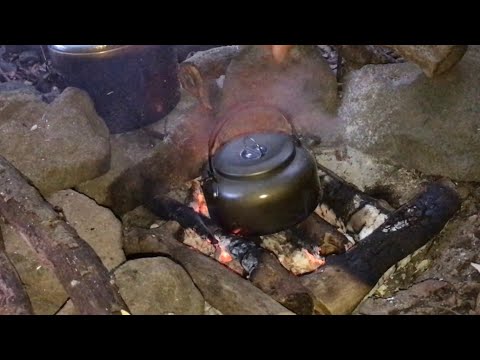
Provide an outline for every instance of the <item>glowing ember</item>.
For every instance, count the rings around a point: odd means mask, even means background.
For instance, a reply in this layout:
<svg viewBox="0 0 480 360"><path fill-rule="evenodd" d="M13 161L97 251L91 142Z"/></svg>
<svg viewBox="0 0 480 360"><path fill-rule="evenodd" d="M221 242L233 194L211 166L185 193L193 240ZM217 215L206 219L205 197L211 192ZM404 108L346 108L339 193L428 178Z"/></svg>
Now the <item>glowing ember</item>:
<svg viewBox="0 0 480 360"><path fill-rule="evenodd" d="M291 272L296 275L300 275L312 272L325 264L325 260L319 253L320 248L315 248L310 252L304 248L302 243L295 245L285 237L285 233L284 232L262 237L262 241L261 246L274 253L282 265ZM233 257L228 248L230 241L228 237L216 236L217 243L216 247L209 241L199 236L192 229L185 229L183 242L188 245L215 259L220 262L241 275L244 271L238 259ZM202 215L209 217L208 207L199 181L195 180L191 182L192 200L189 206ZM231 232L237 236L241 236L242 230L240 227Z"/></svg>
<svg viewBox="0 0 480 360"><path fill-rule="evenodd" d="M190 203L190 207L191 207L197 212L207 217L210 217L208 209L204 195L199 182L197 181L192 181L193 199L194 200Z"/></svg>
<svg viewBox="0 0 480 360"><path fill-rule="evenodd" d="M317 268L324 265L325 264L325 260L322 258L316 257L316 256L305 249L302 250L313 268Z"/></svg>
<svg viewBox="0 0 480 360"><path fill-rule="evenodd" d="M261 246L274 253L282 265L291 272L296 275L300 275L312 272L325 264L324 258L318 254L318 247L315 253L311 253L297 244L295 245L292 241L288 240L284 232L273 234L267 236L263 236Z"/></svg>
<svg viewBox="0 0 480 360"><path fill-rule="evenodd" d="M222 264L226 264L232 261L233 259L229 252L228 252L220 246L220 254L218 257L218 261L222 263Z"/></svg>

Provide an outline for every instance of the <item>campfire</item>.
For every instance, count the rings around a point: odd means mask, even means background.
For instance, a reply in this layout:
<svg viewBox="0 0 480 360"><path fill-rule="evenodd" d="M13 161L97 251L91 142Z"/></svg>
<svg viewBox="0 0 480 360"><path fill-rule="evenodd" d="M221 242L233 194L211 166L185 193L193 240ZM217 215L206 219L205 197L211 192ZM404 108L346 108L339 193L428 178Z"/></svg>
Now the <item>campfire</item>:
<svg viewBox="0 0 480 360"><path fill-rule="evenodd" d="M151 207L161 218L178 222L182 228L174 233L179 241L197 251L212 258L253 283L292 311L302 314L335 312L336 306L349 306L348 311L356 304L349 299L342 299L342 286L362 291L373 286L388 268L419 248L443 228L444 224L458 208L459 202L452 183L442 180L424 185L424 190L401 207L395 210L384 201L376 199L362 192L319 164L319 179L326 194L315 210L307 219L285 231L258 237L242 237L234 233L228 233L208 217L208 209L198 179L191 181L188 199L184 204L166 196L155 197ZM140 242L132 245L131 252L136 253L151 249L150 242L144 250ZM265 267L264 261L268 261L268 271L272 272L270 278L262 274ZM341 275L330 274L341 271L350 274L346 279ZM313 283L322 284L321 289L308 287ZM264 257L268 253L274 253L275 257Z"/></svg>
<svg viewBox="0 0 480 360"><path fill-rule="evenodd" d="M326 88L337 87L335 76L314 49L292 49L291 72L280 70L278 64L272 63L261 49L241 50L237 45L201 52L180 63L179 74L183 98L192 99L189 105L182 102L163 120L149 125L129 135L112 135L112 144L137 135L156 150L129 167L115 169L107 194L97 202L109 208L119 217L142 204L162 222L148 228L124 226L123 251L129 260L153 256L166 256L182 266L207 302L225 313L308 314L347 314L353 310L391 266L420 248L441 231L461 204L453 182L443 178L426 182L420 191L407 202L395 208L384 200L369 195L333 172L309 155L309 145L319 137L322 145L337 141L335 137L340 122L329 109L338 99L327 94ZM0 215L17 231L53 266L55 273L80 313L129 313L129 309L100 259L65 219L62 210L50 205L20 170L0 156ZM219 187L212 189L209 182L220 184L220 165L226 182L241 176L242 195L251 195L260 187L249 180L256 177L265 183L275 175L284 182L272 181L265 187L297 186L278 198L282 205L270 205L284 220L271 221L265 233L249 227L248 220L260 215L247 213L251 202ZM17 276L13 275L7 280L17 294L19 314L32 312ZM227 160L222 163L218 154L231 145L236 155L242 156L255 171L242 164ZM255 60L277 83L249 69L252 75L243 68L242 55ZM254 211L277 199L266 191L257 193ZM220 206L212 201L217 198L225 201L235 221L218 213ZM247 109L229 116L232 127L219 135L226 118L238 105ZM88 195L95 178L79 184L76 189ZM0 232L0 266L15 274L10 263L2 258L3 251ZM297 159L303 172L294 173L289 164ZM129 162L128 156L121 158L120 151L112 156L112 161ZM256 104L268 104L267 110L252 106L252 97ZM262 155L270 168L261 168ZM314 105L317 101L323 104L320 112ZM304 68L315 73L313 77L305 73ZM167 110L156 104L163 114ZM176 92L171 103L178 101ZM218 136L218 148L213 148Z"/></svg>

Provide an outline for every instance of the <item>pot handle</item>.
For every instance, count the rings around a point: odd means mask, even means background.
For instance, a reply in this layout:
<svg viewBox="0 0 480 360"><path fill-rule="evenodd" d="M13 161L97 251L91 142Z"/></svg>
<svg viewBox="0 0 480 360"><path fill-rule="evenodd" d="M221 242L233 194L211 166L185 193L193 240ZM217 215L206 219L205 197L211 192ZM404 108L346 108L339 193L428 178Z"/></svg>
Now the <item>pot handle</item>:
<svg viewBox="0 0 480 360"><path fill-rule="evenodd" d="M228 111L226 116L219 122L212 132L209 138L208 145L208 164L209 168L210 176L214 177L214 170L212 160L212 153L218 136L220 132L223 128L226 123L232 118L227 115L233 113L237 114L242 111L249 110L253 107L259 108L263 108L276 111L289 125L291 129L293 136L298 143L299 141L298 133L292 121L276 107L268 105L260 104L252 101L244 103L234 106Z"/></svg>

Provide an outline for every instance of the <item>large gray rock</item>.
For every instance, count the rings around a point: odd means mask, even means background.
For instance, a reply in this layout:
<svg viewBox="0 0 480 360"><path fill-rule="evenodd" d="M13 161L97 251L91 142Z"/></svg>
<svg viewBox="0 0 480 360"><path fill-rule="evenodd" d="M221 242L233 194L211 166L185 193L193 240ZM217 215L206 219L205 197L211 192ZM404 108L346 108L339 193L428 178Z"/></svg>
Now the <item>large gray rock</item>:
<svg viewBox="0 0 480 360"><path fill-rule="evenodd" d="M409 63L381 65L370 65L352 73L344 86L343 102L338 114L347 122L346 135L349 145L379 158L385 159L398 165L419 170L426 174L446 176L457 180L480 181L480 167L478 163L480 156L480 59L480 46L471 46L463 58L450 72L428 79L416 65Z"/></svg>
<svg viewBox="0 0 480 360"><path fill-rule="evenodd" d="M467 45L386 45L408 60L413 62L419 66L429 78L439 74L446 72L456 65L456 64L464 55L468 47Z"/></svg>
<svg viewBox="0 0 480 360"><path fill-rule="evenodd" d="M120 293L132 313L136 315L173 314L204 314L205 302L200 292L195 286L187 273L181 266L166 258L162 257L156 257L154 258L148 258L132 260L124 264L115 271L116 282L119 288Z"/></svg>
<svg viewBox="0 0 480 360"><path fill-rule="evenodd" d="M109 132L103 121L96 113L93 103L85 91L73 88L67 88L53 103L47 104L41 101L33 92L17 91L0 92L0 153L31 180L34 184L44 195L55 191L72 187L87 180L100 176L108 170L110 155Z"/></svg>
<svg viewBox="0 0 480 360"><path fill-rule="evenodd" d="M142 129L127 133L111 135L111 161L109 171L101 176L82 183L76 186L76 190L94 199L97 203L115 209L115 205L124 201L130 204L134 202L135 193L120 193L115 191L115 186L123 174L159 149L162 143L161 139L151 136Z"/></svg>
<svg viewBox="0 0 480 360"><path fill-rule="evenodd" d="M61 208L69 224L74 227L80 237L90 245L100 258L107 269L111 270L118 266L126 260L125 255L122 249L122 226L120 222L110 210L104 207L97 205L95 201L82 194L72 190L63 190L50 195L47 199L52 205L57 206Z"/></svg>
<svg viewBox="0 0 480 360"><path fill-rule="evenodd" d="M41 260L39 256L21 235L8 225L2 226L2 230L7 254L13 264L19 275L32 304L34 314L41 315L53 315L69 297L58 280L49 264Z"/></svg>

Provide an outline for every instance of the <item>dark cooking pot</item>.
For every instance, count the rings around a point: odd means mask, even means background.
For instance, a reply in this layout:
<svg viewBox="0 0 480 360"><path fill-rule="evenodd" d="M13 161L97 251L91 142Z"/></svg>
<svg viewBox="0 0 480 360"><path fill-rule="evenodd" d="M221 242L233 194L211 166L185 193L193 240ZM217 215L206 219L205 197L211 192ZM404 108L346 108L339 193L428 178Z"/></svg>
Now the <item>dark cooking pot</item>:
<svg viewBox="0 0 480 360"><path fill-rule="evenodd" d="M178 78L178 64L174 45L49 45L49 52L54 68L64 76L68 85L83 89L88 92L94 101L97 112L104 120L112 133L125 132L139 128L160 120L174 108L180 99L180 86Z"/></svg>
<svg viewBox="0 0 480 360"><path fill-rule="evenodd" d="M202 186L210 215L216 221L226 230L236 234L247 235L265 235L284 230L306 219L316 209L321 197L321 191L317 171L316 163L312 155L303 147L291 122L280 113L281 118L288 122L292 130L291 134L276 132L258 132L236 137L222 146L216 153L212 154L218 134L228 120L223 120L212 134L209 143L209 158Z"/></svg>

